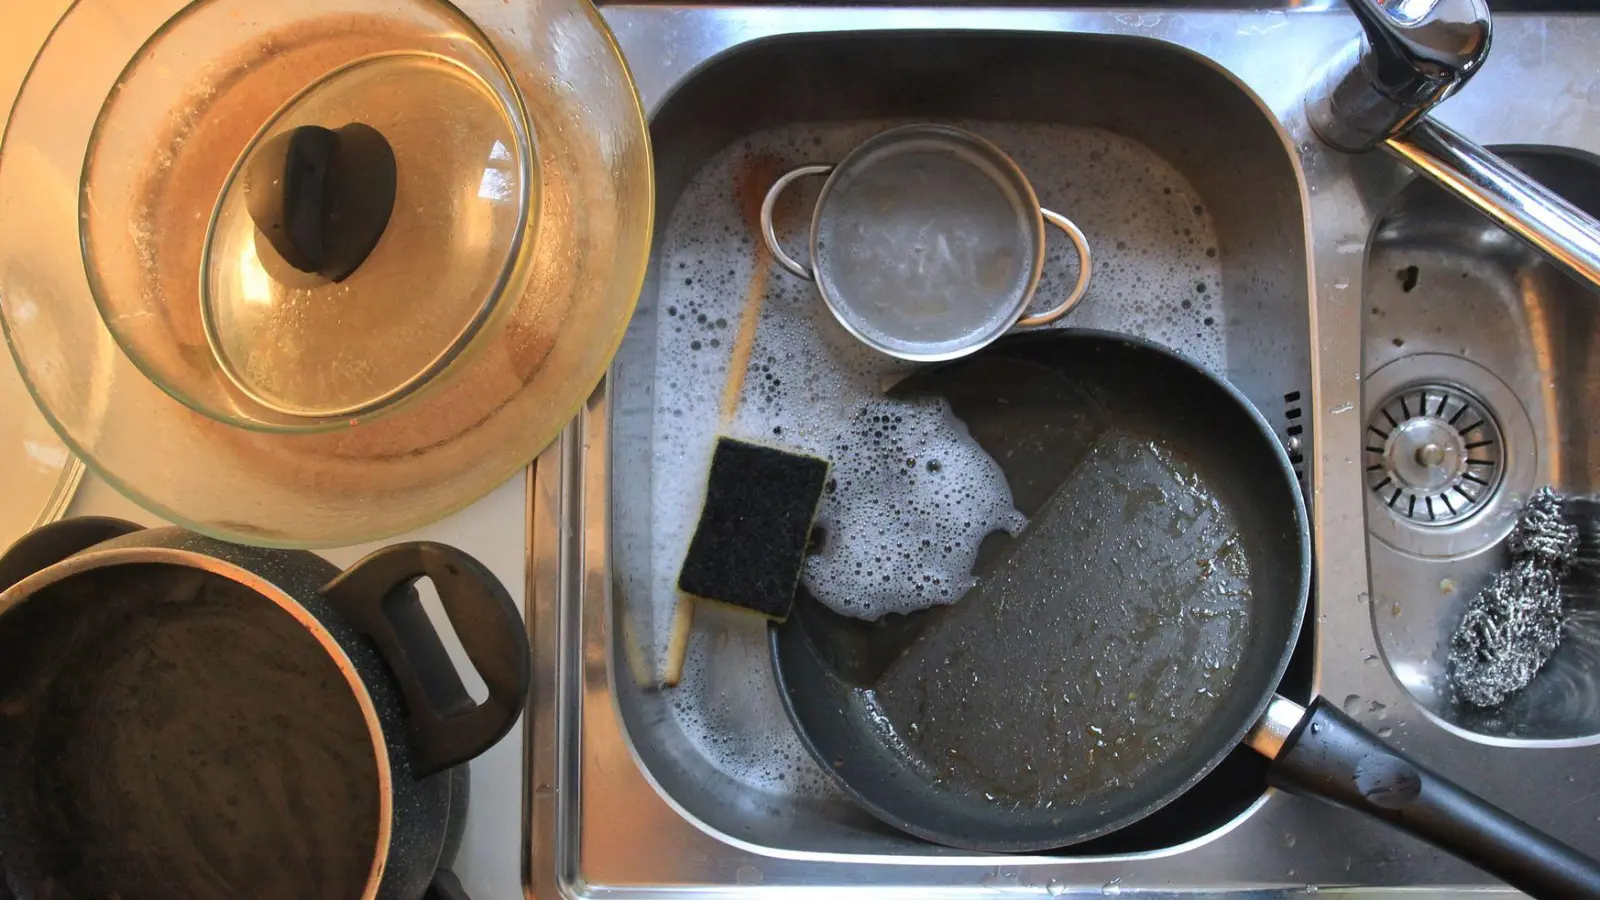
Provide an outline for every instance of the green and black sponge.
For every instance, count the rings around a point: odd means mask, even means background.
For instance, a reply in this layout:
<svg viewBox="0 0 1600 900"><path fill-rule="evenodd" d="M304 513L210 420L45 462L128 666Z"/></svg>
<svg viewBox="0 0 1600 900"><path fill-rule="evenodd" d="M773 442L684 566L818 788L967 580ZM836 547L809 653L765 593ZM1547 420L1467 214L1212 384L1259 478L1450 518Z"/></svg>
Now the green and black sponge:
<svg viewBox="0 0 1600 900"><path fill-rule="evenodd" d="M677 581L679 590L696 597L723 602L779 620L786 619L797 587L810 533L831 466L825 459L723 437L718 439L711 465L703 510Z"/></svg>

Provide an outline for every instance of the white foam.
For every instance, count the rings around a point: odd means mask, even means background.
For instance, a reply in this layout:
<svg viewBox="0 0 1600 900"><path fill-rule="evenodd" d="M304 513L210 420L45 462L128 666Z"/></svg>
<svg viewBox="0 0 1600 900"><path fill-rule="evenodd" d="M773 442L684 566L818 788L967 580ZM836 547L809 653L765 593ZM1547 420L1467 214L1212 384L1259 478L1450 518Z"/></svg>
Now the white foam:
<svg viewBox="0 0 1600 900"><path fill-rule="evenodd" d="M813 596L841 614L875 621L888 613L907 613L958 600L975 582L971 573L983 538L1000 529L1016 535L1027 521L1013 506L1011 491L1000 467L977 443L941 397L908 400L879 400L867 404L854 416L828 451L834 467L817 519L824 536L821 551L807 559L802 579Z"/></svg>

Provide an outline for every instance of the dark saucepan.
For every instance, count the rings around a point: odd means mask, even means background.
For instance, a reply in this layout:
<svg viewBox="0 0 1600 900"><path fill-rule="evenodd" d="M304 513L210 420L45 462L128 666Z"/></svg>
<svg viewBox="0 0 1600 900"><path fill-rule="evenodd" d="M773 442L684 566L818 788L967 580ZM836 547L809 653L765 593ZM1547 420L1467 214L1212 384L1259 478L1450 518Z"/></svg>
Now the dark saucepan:
<svg viewBox="0 0 1600 900"><path fill-rule="evenodd" d="M447 869L464 820L466 762L497 742L521 714L529 682L529 650L520 615L495 576L459 550L429 543L398 544L376 552L343 572L311 553L241 547L170 528L147 530L113 520L80 518L35 531L0 557L0 871L5 895L19 898L328 898L410 900L456 886ZM469 698L412 585L428 576L490 695L479 705Z"/></svg>

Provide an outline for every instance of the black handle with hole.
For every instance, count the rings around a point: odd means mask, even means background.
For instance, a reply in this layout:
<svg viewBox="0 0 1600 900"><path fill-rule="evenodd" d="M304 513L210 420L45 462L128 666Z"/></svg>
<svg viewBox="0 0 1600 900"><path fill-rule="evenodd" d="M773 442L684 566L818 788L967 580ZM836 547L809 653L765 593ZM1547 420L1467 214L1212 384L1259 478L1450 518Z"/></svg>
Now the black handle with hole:
<svg viewBox="0 0 1600 900"><path fill-rule="evenodd" d="M1325 800L1376 818L1458 856L1535 898L1600 898L1600 863L1485 801L1391 747L1322 698L1317 698L1271 763L1268 781L1284 790Z"/></svg>
<svg viewBox="0 0 1600 900"><path fill-rule="evenodd" d="M524 709L530 681L530 649L523 620L503 585L486 567L459 549L432 542L409 542L374 551L328 583L321 591L352 624L373 639L399 684L408 712L408 738L413 754L412 769L419 778L471 760L501 740ZM466 653L488 688L488 698L474 704L413 587L422 576L431 580Z"/></svg>

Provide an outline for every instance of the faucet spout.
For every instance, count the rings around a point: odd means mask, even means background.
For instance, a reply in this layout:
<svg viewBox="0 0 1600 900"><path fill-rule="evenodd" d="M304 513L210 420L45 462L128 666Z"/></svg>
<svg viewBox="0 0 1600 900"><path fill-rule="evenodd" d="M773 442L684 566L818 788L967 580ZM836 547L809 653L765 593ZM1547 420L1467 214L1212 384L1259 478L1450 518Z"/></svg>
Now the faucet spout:
<svg viewBox="0 0 1600 900"><path fill-rule="evenodd" d="M1489 12L1483 0L1348 0L1364 32L1326 67L1306 103L1311 124L1321 138L1338 149L1354 153L1371 149L1404 130L1461 87L1482 66L1487 57L1492 32Z"/></svg>
<svg viewBox="0 0 1600 900"><path fill-rule="evenodd" d="M1485 0L1348 0L1364 32L1324 67L1305 98L1309 124L1324 142L1345 152L1364 152L1381 146L1548 256L1572 276L1600 288L1600 222L1485 149L1428 117L1430 109L1459 90L1486 60L1492 31Z"/></svg>

